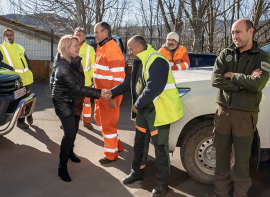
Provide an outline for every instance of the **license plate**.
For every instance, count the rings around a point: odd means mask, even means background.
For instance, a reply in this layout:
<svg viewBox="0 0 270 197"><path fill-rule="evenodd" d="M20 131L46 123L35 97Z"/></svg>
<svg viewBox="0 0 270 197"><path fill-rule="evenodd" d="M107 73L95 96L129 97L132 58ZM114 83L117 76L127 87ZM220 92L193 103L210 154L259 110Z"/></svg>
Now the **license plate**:
<svg viewBox="0 0 270 197"><path fill-rule="evenodd" d="M26 93L26 88L24 87L20 89L13 92L14 97L14 101L15 100L25 95Z"/></svg>

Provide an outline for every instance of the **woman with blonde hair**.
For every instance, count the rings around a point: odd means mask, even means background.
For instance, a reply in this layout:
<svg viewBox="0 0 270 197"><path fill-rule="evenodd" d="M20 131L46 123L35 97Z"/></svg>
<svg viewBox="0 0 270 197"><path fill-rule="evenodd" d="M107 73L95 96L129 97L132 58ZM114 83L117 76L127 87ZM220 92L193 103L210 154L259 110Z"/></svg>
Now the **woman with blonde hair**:
<svg viewBox="0 0 270 197"><path fill-rule="evenodd" d="M89 97L92 99L97 99L104 93L100 90L84 86L85 79L84 74L83 68L81 64L81 57L79 57L79 39L77 36L69 35L64 35L60 40L58 46L58 53L55 58L54 68L55 70L55 78L52 89L52 99L54 106L55 111L61 122L63 126L64 134L61 142L60 151L60 163L58 167L58 174L63 181L70 182L71 179L68 173L67 168L68 160L70 157L71 161L79 163L80 159L73 153L74 143L78 129L79 124L80 116L82 112L83 104L84 97Z"/></svg>

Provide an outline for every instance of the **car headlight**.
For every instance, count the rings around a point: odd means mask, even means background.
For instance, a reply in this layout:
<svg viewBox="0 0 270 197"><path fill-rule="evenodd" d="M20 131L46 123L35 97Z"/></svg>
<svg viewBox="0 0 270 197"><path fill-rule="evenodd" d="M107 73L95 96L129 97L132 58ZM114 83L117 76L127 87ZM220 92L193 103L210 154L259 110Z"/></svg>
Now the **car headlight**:
<svg viewBox="0 0 270 197"><path fill-rule="evenodd" d="M180 97L181 97L186 94L186 93L190 91L190 88L178 88L178 92Z"/></svg>

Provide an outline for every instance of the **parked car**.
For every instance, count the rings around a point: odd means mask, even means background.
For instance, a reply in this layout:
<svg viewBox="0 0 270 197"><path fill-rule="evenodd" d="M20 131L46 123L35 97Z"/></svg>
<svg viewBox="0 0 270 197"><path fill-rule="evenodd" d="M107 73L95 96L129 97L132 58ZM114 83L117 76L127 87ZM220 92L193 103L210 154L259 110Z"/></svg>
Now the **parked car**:
<svg viewBox="0 0 270 197"><path fill-rule="evenodd" d="M194 179L201 182L210 184L214 182L214 175L216 159L216 152L213 146L213 122L217 104L215 102L217 89L211 86L211 79L212 71L203 69L198 69L196 70L174 71L173 72L180 97L183 105L184 115L181 119L171 124L169 140L169 150L174 151L176 147L180 147L180 153L182 164L189 175ZM257 131L255 132L252 147L252 154L251 161L258 166L259 161L264 161L270 159L270 118L269 114L270 102L270 79L263 90L263 97L260 106L259 120L257 126ZM233 149L232 148L231 163L231 167L235 163ZM262 48L270 54L270 44Z"/></svg>
<svg viewBox="0 0 270 197"><path fill-rule="evenodd" d="M211 53L198 53L188 52L189 57L190 61L190 69L200 69L204 68L209 69L207 68L213 69L214 64L217 57L215 54Z"/></svg>
<svg viewBox="0 0 270 197"><path fill-rule="evenodd" d="M29 96L27 96L26 89L22 84L20 76L15 74L1 74L0 72L0 105L1 103L0 110L0 136L4 135L8 133L13 129L16 122L18 118L26 117L32 114L35 105L36 97L35 93L33 93Z"/></svg>

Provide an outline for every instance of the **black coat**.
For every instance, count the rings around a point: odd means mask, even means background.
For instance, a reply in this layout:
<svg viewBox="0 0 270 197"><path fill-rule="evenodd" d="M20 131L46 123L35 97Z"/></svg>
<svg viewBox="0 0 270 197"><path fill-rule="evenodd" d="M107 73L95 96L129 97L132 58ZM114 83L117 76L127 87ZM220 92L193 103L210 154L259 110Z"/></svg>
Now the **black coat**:
<svg viewBox="0 0 270 197"><path fill-rule="evenodd" d="M52 93L52 98L56 114L59 116L81 115L83 106L84 97L89 97L93 99L99 99L101 92L101 90L84 86L85 80L84 73L83 69L81 65L81 58L77 57L76 59L72 59L70 65L67 60L60 58L59 52L56 57L54 66L55 72L55 80L53 84Z"/></svg>

